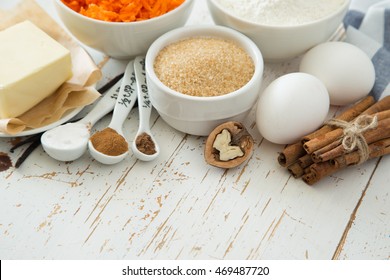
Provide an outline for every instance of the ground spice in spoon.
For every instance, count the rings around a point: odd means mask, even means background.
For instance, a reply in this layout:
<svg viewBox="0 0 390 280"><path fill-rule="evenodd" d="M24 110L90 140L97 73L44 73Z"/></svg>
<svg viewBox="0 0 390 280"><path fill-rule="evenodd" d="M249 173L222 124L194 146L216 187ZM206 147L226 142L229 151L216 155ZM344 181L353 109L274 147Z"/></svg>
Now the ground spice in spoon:
<svg viewBox="0 0 390 280"><path fill-rule="evenodd" d="M136 145L138 150L144 154L148 155L152 155L156 153L156 149L155 144L150 135L144 132L143 131L136 139Z"/></svg>
<svg viewBox="0 0 390 280"><path fill-rule="evenodd" d="M113 129L109 127L97 132L93 135L92 135L90 139L95 149L104 154L111 156L118 156L128 151L128 144L125 138Z"/></svg>

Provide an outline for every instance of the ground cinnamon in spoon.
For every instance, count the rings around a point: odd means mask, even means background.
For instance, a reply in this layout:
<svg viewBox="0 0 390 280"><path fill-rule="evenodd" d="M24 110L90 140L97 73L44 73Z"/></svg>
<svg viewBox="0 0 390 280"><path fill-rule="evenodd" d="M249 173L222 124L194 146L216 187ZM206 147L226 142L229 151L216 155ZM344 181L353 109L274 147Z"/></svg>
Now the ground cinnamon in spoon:
<svg viewBox="0 0 390 280"><path fill-rule="evenodd" d="M144 132L145 133L141 133L136 139L136 145L139 151L147 155L152 155L156 153L155 144L152 139L150 135Z"/></svg>
<svg viewBox="0 0 390 280"><path fill-rule="evenodd" d="M95 133L90 139L95 149L104 154L111 156L117 156L122 154L128 151L128 144L124 137L116 132L114 129L108 127L102 130Z"/></svg>

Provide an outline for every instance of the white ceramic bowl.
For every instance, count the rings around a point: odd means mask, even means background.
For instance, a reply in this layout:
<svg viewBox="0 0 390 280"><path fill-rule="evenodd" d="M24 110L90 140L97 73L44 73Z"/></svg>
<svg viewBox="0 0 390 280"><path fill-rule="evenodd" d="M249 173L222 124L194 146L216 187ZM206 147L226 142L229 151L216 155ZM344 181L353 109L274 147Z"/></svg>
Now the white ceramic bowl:
<svg viewBox="0 0 390 280"><path fill-rule="evenodd" d="M256 45L246 36L232 29L226 27L210 25L205 25L201 26L189 26L176 29L169 32L163 35L154 42L149 49L146 56L146 75L150 98L152 104L163 119L171 126L180 131L194 135L199 135L203 136L207 135L218 125L229 120L242 121L256 102L260 91L264 65L261 53ZM162 83L157 77L153 67L155 58L164 47L172 43L187 38L200 36L215 37L234 41L246 51L252 59L255 67L255 71L253 76L248 83L236 91L221 96L203 97L186 95L171 89Z"/></svg>
<svg viewBox="0 0 390 280"><path fill-rule="evenodd" d="M143 21L135 22L109 22L93 19L80 14L72 10L59 0L54 1L59 16L66 27L78 40L87 46L102 52L114 58L127 59L134 57L141 54L145 54L151 43L161 35L172 29L183 26L186 22L192 10L194 0L187 0L175 9L165 14L158 17Z"/></svg>
<svg viewBox="0 0 390 280"><path fill-rule="evenodd" d="M228 11L214 0L207 0L210 13L213 19L216 24L230 27L241 32L249 37L257 44L261 51L266 62L278 62L290 59L303 53L318 44L326 41L331 37L340 25L349 7L350 0L346 0L340 9L325 17L308 23L291 26L272 26L255 23L239 17Z"/></svg>

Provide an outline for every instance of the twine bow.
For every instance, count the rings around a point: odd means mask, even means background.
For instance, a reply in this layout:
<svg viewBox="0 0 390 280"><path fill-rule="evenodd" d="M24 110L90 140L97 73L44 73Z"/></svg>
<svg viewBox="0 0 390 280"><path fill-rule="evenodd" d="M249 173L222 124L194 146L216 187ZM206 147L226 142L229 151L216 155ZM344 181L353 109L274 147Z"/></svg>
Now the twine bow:
<svg viewBox="0 0 390 280"><path fill-rule="evenodd" d="M369 150L368 145L363 135L366 131L377 127L378 123L376 116L362 115L357 117L353 122L347 122L342 120L332 119L326 122L329 125L336 126L342 128L343 130L342 146L346 152L350 152L357 148L360 158L358 164L364 162L368 159L369 155Z"/></svg>

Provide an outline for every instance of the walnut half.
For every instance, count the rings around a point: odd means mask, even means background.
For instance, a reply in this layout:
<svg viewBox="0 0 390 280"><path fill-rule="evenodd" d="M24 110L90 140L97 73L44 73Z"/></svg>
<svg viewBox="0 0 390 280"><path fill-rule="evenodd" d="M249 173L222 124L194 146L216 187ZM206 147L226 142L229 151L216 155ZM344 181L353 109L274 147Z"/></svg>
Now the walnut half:
<svg viewBox="0 0 390 280"><path fill-rule="evenodd" d="M211 132L206 141L204 154L206 162L211 165L222 168L232 168L241 164L246 160L247 160L252 153L254 144L253 138L242 124L238 122L231 121L222 124L218 126Z"/></svg>

